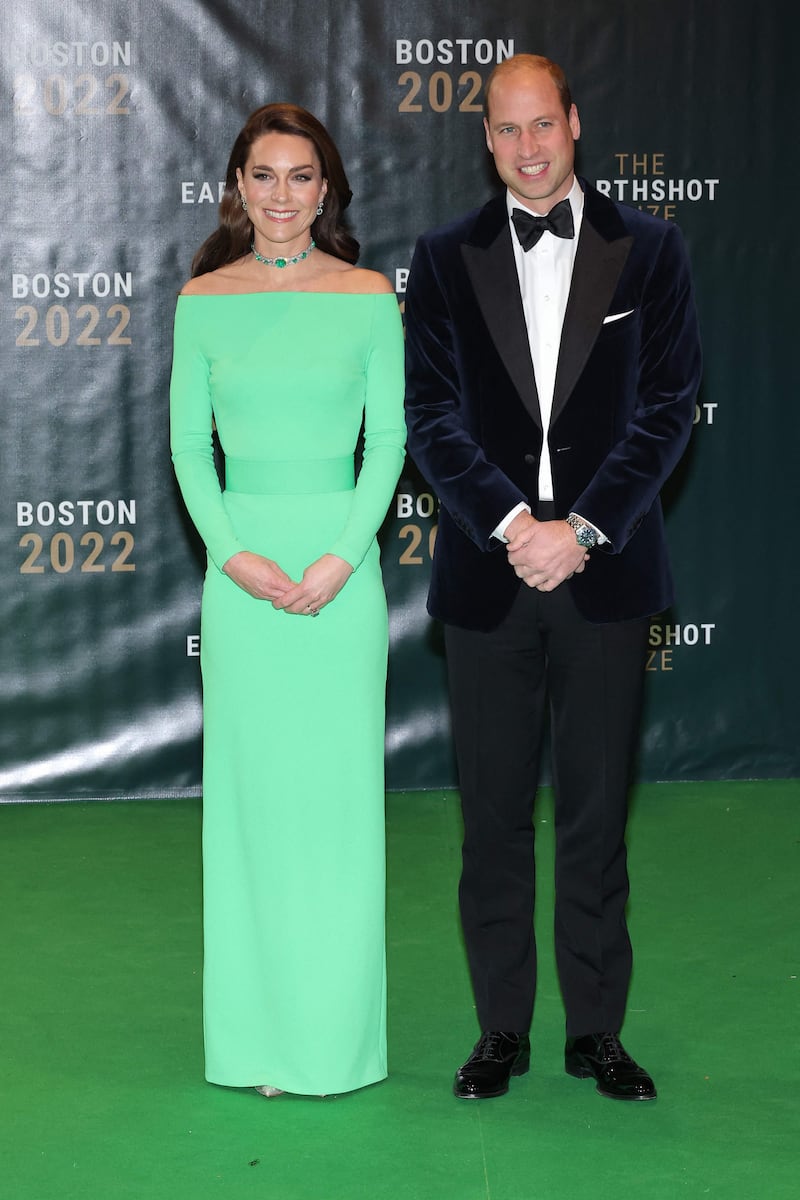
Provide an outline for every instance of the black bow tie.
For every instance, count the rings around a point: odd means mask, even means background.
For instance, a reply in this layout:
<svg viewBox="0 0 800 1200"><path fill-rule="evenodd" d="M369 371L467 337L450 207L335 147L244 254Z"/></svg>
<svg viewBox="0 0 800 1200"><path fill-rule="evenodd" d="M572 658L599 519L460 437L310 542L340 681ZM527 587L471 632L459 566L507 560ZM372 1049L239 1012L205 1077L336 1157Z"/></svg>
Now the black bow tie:
<svg viewBox="0 0 800 1200"><path fill-rule="evenodd" d="M546 230L558 237L570 239L574 237L574 227L571 207L568 200L564 199L553 207L546 216L537 216L519 208L512 208L511 217L522 248L526 252L536 244Z"/></svg>

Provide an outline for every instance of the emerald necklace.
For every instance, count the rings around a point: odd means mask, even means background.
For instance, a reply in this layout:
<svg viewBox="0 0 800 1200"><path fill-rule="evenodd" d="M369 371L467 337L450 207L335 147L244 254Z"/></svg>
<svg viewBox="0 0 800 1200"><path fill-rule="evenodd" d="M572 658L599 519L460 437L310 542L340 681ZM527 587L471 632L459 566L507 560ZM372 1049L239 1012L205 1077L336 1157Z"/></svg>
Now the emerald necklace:
<svg viewBox="0 0 800 1200"><path fill-rule="evenodd" d="M251 243L251 249L257 261L266 266L280 268L280 269L294 265L306 259L316 247L316 243L312 238L309 244L304 251L292 257L279 257L271 258L263 256L256 250L254 242Z"/></svg>

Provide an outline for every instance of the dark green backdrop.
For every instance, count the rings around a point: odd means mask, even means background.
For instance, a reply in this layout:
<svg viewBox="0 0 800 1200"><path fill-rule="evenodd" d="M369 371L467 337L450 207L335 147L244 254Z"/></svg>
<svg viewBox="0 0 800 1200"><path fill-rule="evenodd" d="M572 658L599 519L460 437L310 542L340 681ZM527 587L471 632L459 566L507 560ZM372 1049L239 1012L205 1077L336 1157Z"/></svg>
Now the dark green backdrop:
<svg viewBox="0 0 800 1200"><path fill-rule="evenodd" d="M681 223L693 255L707 363L692 446L666 497L679 603L652 626L647 714L640 767L644 779L798 776L797 635L798 397L792 345L797 249L790 221L798 182L791 115L797 112L795 46L788 32L789 4L573 0L540 4L364 0L297 0L290 5L254 0L6 0L0 18L4 91L2 421L0 444L0 611L3 638L0 731L0 800L195 794L199 789L200 702L197 645L201 555L176 497L167 450L167 390L173 305L194 249L215 224L218 186L233 138L248 112L266 100L291 99L314 110L340 143L355 195L351 216L367 264L390 275L400 302L417 233L485 200L495 184L481 137L481 86L497 59L520 50L546 53L567 67L582 119L579 170L611 195ZM387 759L390 788L453 784L440 632L425 616L424 599L436 519L436 500L409 464L382 535L392 634Z"/></svg>

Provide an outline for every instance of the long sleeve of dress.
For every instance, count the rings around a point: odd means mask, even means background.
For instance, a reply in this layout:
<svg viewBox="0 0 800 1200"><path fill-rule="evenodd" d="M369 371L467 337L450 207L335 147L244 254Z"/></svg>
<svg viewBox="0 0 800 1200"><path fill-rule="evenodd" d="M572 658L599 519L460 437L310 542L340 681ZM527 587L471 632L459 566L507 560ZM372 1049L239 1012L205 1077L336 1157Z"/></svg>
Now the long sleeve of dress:
<svg viewBox="0 0 800 1200"><path fill-rule="evenodd" d="M364 455L348 520L339 537L330 548L330 552L344 559L355 568L361 562L384 519L403 463L406 432L403 408L404 386L404 355L402 323L394 295L380 295L375 297L366 371L364 434Z"/></svg>
<svg viewBox="0 0 800 1200"><path fill-rule="evenodd" d="M219 569L233 555L247 548L240 543L224 505L214 459L212 437L213 414L210 387L210 368L200 346L197 322L192 319L190 308L179 301L175 317L173 359L170 392L170 434L172 459L181 492L189 514L205 544L210 558Z"/></svg>

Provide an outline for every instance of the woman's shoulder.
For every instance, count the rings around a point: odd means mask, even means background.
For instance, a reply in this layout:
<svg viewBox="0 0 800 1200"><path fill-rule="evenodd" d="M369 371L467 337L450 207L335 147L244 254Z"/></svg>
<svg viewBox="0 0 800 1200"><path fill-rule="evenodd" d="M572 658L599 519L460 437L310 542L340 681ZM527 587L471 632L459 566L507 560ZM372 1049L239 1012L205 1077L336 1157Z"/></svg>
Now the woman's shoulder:
<svg viewBox="0 0 800 1200"><path fill-rule="evenodd" d="M252 290L246 273L242 270L243 259L212 271L193 277L185 283L180 292L180 296L210 296L230 294L245 290Z"/></svg>
<svg viewBox="0 0 800 1200"><path fill-rule="evenodd" d="M389 280L380 272L348 264L343 264L335 270L335 291L348 294L374 295L389 294L394 294L394 290Z"/></svg>
<svg viewBox="0 0 800 1200"><path fill-rule="evenodd" d="M363 266L355 266L345 274L349 285L347 289L353 292L359 292L364 295L392 295L396 293L385 275L381 275L379 271L369 271Z"/></svg>

